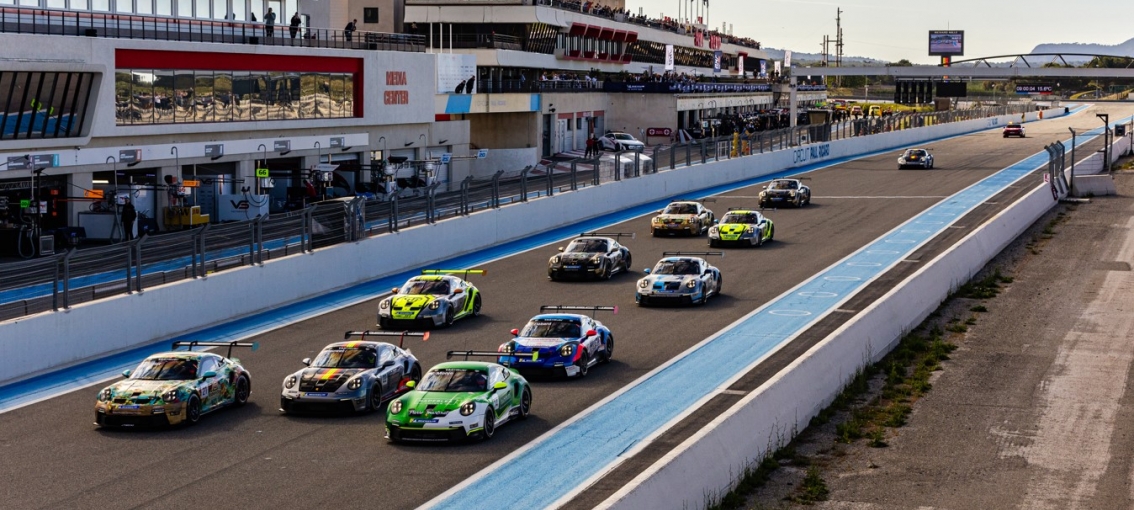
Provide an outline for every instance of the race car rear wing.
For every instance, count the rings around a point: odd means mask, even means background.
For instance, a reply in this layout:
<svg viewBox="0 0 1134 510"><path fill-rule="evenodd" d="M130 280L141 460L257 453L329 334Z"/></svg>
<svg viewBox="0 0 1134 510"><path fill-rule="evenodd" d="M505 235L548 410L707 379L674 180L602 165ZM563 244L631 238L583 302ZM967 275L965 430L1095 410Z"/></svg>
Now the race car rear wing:
<svg viewBox="0 0 1134 510"><path fill-rule="evenodd" d="M446 354L446 359L451 359L457 356L463 356L466 361L471 357L513 358L528 357L528 353L503 352L483 351L448 351ZM533 360L538 360L539 350L534 348L530 358ZM511 366L512 362L504 361L499 363L504 366Z"/></svg>
<svg viewBox="0 0 1134 510"><path fill-rule="evenodd" d="M599 311L612 311L616 316L618 312L618 306L588 306L566 305L542 305L540 308L540 313L544 313L546 311L558 312L565 311L591 311L592 317Z"/></svg>
<svg viewBox="0 0 1134 510"><path fill-rule="evenodd" d="M404 341L405 337L422 337L422 341L428 341L431 332L416 332L404 331L400 332L392 331L373 331L367 330L365 331L348 331L344 333L344 341L358 336L360 341L366 341L367 337L378 336L399 336L399 342L398 347L403 348Z"/></svg>
<svg viewBox="0 0 1134 510"><path fill-rule="evenodd" d="M617 239L624 237L628 237L632 239L636 237L636 233L623 233L601 232L583 232L585 233L580 233L578 237L613 237Z"/></svg>
<svg viewBox="0 0 1134 510"><path fill-rule="evenodd" d="M174 341L171 348L175 350L181 347L187 347L190 352L196 347L229 347L225 358L231 358L231 355L233 347L250 347L252 351L258 350L259 342L240 342L236 341L230 342L219 342L197 341Z"/></svg>
<svg viewBox="0 0 1134 510"><path fill-rule="evenodd" d="M718 200L714 197L706 197L698 199L682 198L675 199L670 202L698 202L703 203L714 202L714 203Z"/></svg>
<svg viewBox="0 0 1134 510"><path fill-rule="evenodd" d="M674 256L719 256L723 258L726 254L723 252L693 252L679 251L669 252L667 251L662 254L663 257Z"/></svg>
<svg viewBox="0 0 1134 510"><path fill-rule="evenodd" d="M479 269L448 270L448 269L427 269L422 271L421 275L463 275L463 278L467 280L469 274L478 275L487 275L487 270Z"/></svg>

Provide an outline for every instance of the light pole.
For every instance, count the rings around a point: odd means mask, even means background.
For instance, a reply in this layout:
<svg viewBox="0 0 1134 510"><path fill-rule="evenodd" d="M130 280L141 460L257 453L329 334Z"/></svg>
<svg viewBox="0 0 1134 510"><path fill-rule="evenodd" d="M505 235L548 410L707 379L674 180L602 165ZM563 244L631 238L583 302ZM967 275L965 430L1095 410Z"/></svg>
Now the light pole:
<svg viewBox="0 0 1134 510"><path fill-rule="evenodd" d="M1103 153L1104 159L1103 163L1104 167L1103 170L1108 173L1110 172L1109 151L1110 146L1109 139L1109 115L1105 113L1096 114L1096 116L1102 120L1104 124L1104 142Z"/></svg>
<svg viewBox="0 0 1134 510"><path fill-rule="evenodd" d="M266 145L264 144L258 144L257 150L262 150L262 161L264 162L265 168L267 168ZM262 191L260 183L261 182L259 176L257 175L255 180L256 184L256 192L257 196L261 195ZM255 171L258 173L259 165L257 162Z"/></svg>

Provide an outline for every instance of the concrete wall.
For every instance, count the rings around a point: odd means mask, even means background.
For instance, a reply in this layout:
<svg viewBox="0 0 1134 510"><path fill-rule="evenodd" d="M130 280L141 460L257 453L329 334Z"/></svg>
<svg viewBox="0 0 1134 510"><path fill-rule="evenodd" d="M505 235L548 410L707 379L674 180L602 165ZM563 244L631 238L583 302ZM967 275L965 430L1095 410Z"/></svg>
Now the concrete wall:
<svg viewBox="0 0 1134 510"><path fill-rule="evenodd" d="M18 379L188 332L462 254L479 250L564 225L696 189L741 181L795 167L956 134L983 129L994 123L1006 123L1007 118L985 119L832 142L679 169L584 189L421 226L269 262L262 266L242 267L195 280L182 281L148 289L143 294L122 295L73 307L67 311L49 312L0 323L0 348L7 355L0 357L0 382ZM318 279L308 278L306 269L314 265L323 268ZM195 304L191 314L182 313L187 302ZM435 239L446 239L445 250L439 250ZM255 299L249 299L249 289L256 289Z"/></svg>
<svg viewBox="0 0 1134 510"><path fill-rule="evenodd" d="M678 100L673 95L665 94L644 94L623 93L617 95L611 100L607 110L608 114L606 125L606 129L626 132L642 140L646 139L645 130L649 128L672 128L676 133L678 120L677 109Z"/></svg>
<svg viewBox="0 0 1134 510"><path fill-rule="evenodd" d="M504 170L507 175L514 175L527 166L536 164L540 160L538 149L533 147L522 149L494 149L490 150L487 158L471 160L469 164L470 172L476 179L490 178L499 170Z"/></svg>
<svg viewBox="0 0 1134 510"><path fill-rule="evenodd" d="M539 114L532 112L521 112L517 113L503 113L473 114L466 116L470 124L469 138L472 144L482 148L496 149L533 148L538 146L539 131L531 128L538 125Z"/></svg>
<svg viewBox="0 0 1134 510"><path fill-rule="evenodd" d="M1047 185L1040 185L1025 197L976 230L860 313L736 405L649 468L599 507L623 509L654 508L703 508L706 495L718 498L730 490L743 468L759 460L768 450L778 448L807 426L811 418L828 405L866 360L877 362L895 346L905 332L914 328L939 306L951 291L965 282L1014 239L1055 204Z"/></svg>

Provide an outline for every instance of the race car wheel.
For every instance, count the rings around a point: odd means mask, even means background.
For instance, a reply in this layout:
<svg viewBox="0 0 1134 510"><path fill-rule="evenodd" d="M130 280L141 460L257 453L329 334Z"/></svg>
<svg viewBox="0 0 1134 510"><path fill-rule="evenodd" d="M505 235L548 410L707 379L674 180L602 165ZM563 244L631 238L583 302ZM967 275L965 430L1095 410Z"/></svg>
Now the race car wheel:
<svg viewBox="0 0 1134 510"><path fill-rule="evenodd" d="M191 395L185 407L185 421L187 425L194 425L200 420L201 414L201 405L199 397L196 395Z"/></svg>
<svg viewBox="0 0 1134 510"><path fill-rule="evenodd" d="M495 413L490 404L488 406L485 413L483 432L483 439L486 440L491 439L495 431Z"/></svg>
<svg viewBox="0 0 1134 510"><path fill-rule="evenodd" d="M768 240L766 241L771 242L774 238L774 224L770 227L769 231Z"/></svg>
<svg viewBox="0 0 1134 510"><path fill-rule="evenodd" d="M601 363L605 364L610 362L613 356L614 348L614 339L613 334L608 334L606 341L606 346L604 351L601 357Z"/></svg>
<svg viewBox="0 0 1134 510"><path fill-rule="evenodd" d="M762 247L763 243L763 236L762 232L756 234L754 238L750 240L750 246Z"/></svg>
<svg viewBox="0 0 1134 510"><path fill-rule="evenodd" d="M366 412L377 412L381 406L383 392L380 383L375 382L369 389L367 395L367 405Z"/></svg>
<svg viewBox="0 0 1134 510"><path fill-rule="evenodd" d="M449 327L453 325L455 319L452 307L449 307L446 311L444 319L444 326Z"/></svg>
<svg viewBox="0 0 1134 510"><path fill-rule="evenodd" d="M586 350L583 350L579 358L576 363L578 368L577 377L581 379L586 377L589 371L590 357Z"/></svg>
<svg viewBox="0 0 1134 510"><path fill-rule="evenodd" d="M420 365L415 364L412 368L410 372L410 379L416 382L420 382L422 375L422 370Z"/></svg>
<svg viewBox="0 0 1134 510"><path fill-rule="evenodd" d="M235 390L234 401L234 406L242 406L246 404L250 395L250 384L248 379L244 376L240 376L237 381Z"/></svg>
<svg viewBox="0 0 1134 510"><path fill-rule="evenodd" d="M379 324L380 329L387 330L391 329L390 325L390 321L388 318L384 317L379 317L378 326Z"/></svg>
<svg viewBox="0 0 1134 510"><path fill-rule="evenodd" d="M797 208L798 208L802 207L803 203L801 195L797 195L793 205Z"/></svg>
<svg viewBox="0 0 1134 510"><path fill-rule="evenodd" d="M604 280L608 280L612 277L613 269L608 261L604 261L602 266L597 274L598 278Z"/></svg>
<svg viewBox="0 0 1134 510"><path fill-rule="evenodd" d="M481 315L482 300L479 292L474 299L472 310L472 316L477 317Z"/></svg>
<svg viewBox="0 0 1134 510"><path fill-rule="evenodd" d="M810 196L809 194L803 204L805 206L809 205L810 203Z"/></svg>
<svg viewBox="0 0 1134 510"><path fill-rule="evenodd" d="M520 413L518 418L521 420L527 419L530 414L530 410L532 398L530 388L525 386L522 393L519 408Z"/></svg>
<svg viewBox="0 0 1134 510"><path fill-rule="evenodd" d="M710 239L708 243L709 246L713 248L717 247L718 245L717 241L713 239Z"/></svg>
<svg viewBox="0 0 1134 510"><path fill-rule="evenodd" d="M632 263L632 258L630 254L628 253L624 259L623 270L627 273L631 271Z"/></svg>

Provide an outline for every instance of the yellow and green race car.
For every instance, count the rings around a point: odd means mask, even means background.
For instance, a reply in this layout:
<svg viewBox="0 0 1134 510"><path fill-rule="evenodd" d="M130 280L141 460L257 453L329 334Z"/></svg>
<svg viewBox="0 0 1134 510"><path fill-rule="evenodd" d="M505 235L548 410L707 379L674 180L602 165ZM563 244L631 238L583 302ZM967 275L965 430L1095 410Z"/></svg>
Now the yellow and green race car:
<svg viewBox="0 0 1134 510"><path fill-rule="evenodd" d="M482 300L479 290L469 282L455 275L459 274L467 278L469 274L486 275L486 270L423 270L422 275L411 278L402 287L393 289L392 294L379 302L378 325L383 329L397 330L426 328L440 326L449 326L461 318L480 315Z"/></svg>
<svg viewBox="0 0 1134 510"><path fill-rule="evenodd" d="M772 241L774 236L774 225L772 221L764 216L758 211L745 209L730 209L709 231L709 243L711 247L733 244L752 246L760 246L764 243Z"/></svg>

